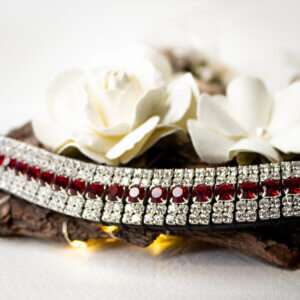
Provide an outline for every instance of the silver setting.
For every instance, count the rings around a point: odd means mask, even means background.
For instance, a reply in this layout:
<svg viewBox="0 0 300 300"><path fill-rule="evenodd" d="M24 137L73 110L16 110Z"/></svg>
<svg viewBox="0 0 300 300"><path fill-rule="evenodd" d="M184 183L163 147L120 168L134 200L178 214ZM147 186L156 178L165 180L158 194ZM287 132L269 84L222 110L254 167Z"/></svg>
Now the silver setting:
<svg viewBox="0 0 300 300"><path fill-rule="evenodd" d="M238 189L237 187L238 192L236 206L235 216L235 220L240 223L247 222L255 222L257 219L257 214L258 204L257 200L259 196L259 171L257 166L240 166L238 169ZM251 200L247 195L247 187L244 186L245 184L252 185L254 189L251 193Z"/></svg>
<svg viewBox="0 0 300 300"><path fill-rule="evenodd" d="M168 210L167 208L166 223L167 225L176 226L174 225L185 226L187 223L187 217L189 209L190 188L193 183L194 171L191 169L174 169L174 175L172 185L170 191L170 196ZM183 200L179 202L181 203L177 203L176 198L176 192L183 193L186 188L186 196L183 195L181 198Z"/></svg>
<svg viewBox="0 0 300 300"><path fill-rule="evenodd" d="M62 159L58 158L60 159L55 160L55 169L56 177L60 176L64 176L71 180L74 178L77 172L78 168L78 162L73 160L67 159ZM53 189L56 191L53 191L49 202L49 208L55 210L59 212L64 212L69 196L67 190L68 188L64 189L62 188L58 188L58 190L55 190L55 184L53 184Z"/></svg>
<svg viewBox="0 0 300 300"><path fill-rule="evenodd" d="M123 189L123 192L121 197L116 199L111 200L107 194L105 198L105 203L102 217L102 221L106 223L114 224L118 224L121 223L121 222L123 211L124 206L123 199L126 193L126 189L128 186L130 182L132 174L132 169L128 168L115 168L113 174L107 174L108 177L112 175L114 175L113 176L112 180L106 183L108 184L112 181L112 184L120 185ZM110 170L112 169L108 169L106 170Z"/></svg>
<svg viewBox="0 0 300 300"><path fill-rule="evenodd" d="M38 178L31 178L27 177L27 183L24 185L23 190L23 198L27 200L27 201L34 202L37 193L40 187L40 182ZM28 155L26 159L25 160L28 164L30 166L40 166L41 164L42 159L41 154L43 152L38 151L32 147L31 146L31 151L28 151Z"/></svg>
<svg viewBox="0 0 300 300"><path fill-rule="evenodd" d="M153 173L153 177L147 202L146 212L144 218L144 224L151 226L163 226L165 221L165 215L167 211L168 189L172 182L173 170L169 169L162 169L160 170L156 169ZM166 193L166 197L162 197L160 202L155 202L151 196L151 194L155 189L164 189Z"/></svg>
<svg viewBox="0 0 300 300"><path fill-rule="evenodd" d="M2 189L6 191L10 191L12 189L10 189L14 180L16 176L15 170L11 169L8 165L10 161L10 159L15 157L18 152L18 148L20 147L20 144L14 142L13 140L7 139L2 142L2 149L1 153L3 153L6 157L5 161L2 167L0 182L0 189Z"/></svg>
<svg viewBox="0 0 300 300"><path fill-rule="evenodd" d="M83 218L90 221L99 222L101 221L101 216L104 204L103 200L103 196L104 192L100 195L91 195L88 191L85 195L85 199L86 199L82 215L82 219ZM99 166L94 169L94 175L90 174L86 177L91 178L93 178L91 180L87 180L87 189L90 184L98 184L103 185L103 187L107 184L107 180L111 180L112 173L111 173L107 170L108 168L103 166Z"/></svg>
<svg viewBox="0 0 300 300"><path fill-rule="evenodd" d="M300 179L300 162L284 162L280 164L263 164L259 166L247 166L238 168L228 167L201 169L173 170L154 170L107 167L84 163L52 154L44 150L7 138L0 137L0 154L5 156L4 162L0 167L0 189L7 191L28 201L62 213L96 222L104 222L110 224L117 224L140 225L159 226L168 225L185 226L188 220L190 225L209 225L211 219L213 224L231 224L235 212L235 220L240 223L255 222L257 214L260 220L270 220L282 217L300 217L300 196L298 190L298 181L291 187L289 179ZM67 187L56 190L52 184L46 184L43 180L33 176L29 178L26 173L16 172L16 168L7 167L12 158L26 163L30 166L36 166L43 172L51 172L56 175L62 175L70 179L81 179L86 182L86 187L90 183L100 182L105 187L102 196L92 197L82 190L74 194ZM247 199L240 192L240 185L249 182L258 182L263 191L253 200ZM191 199L175 203L170 195L170 189L176 186L187 186L190 190ZM134 185L142 186L147 189L144 198L136 202L127 200L126 191ZM211 188L212 193L210 199L198 202L193 191L197 184L202 184ZM107 196L108 186L114 183L119 183L124 189L124 195L119 199L110 200ZM235 188L234 198L227 200L220 198L220 184L232 184ZM155 201L149 196L151 188L162 188L167 192L161 201ZM189 200L191 200L190 210L188 211ZM282 184L285 188L282 194L281 188Z"/></svg>
<svg viewBox="0 0 300 300"><path fill-rule="evenodd" d="M284 191L284 196L282 199L282 213L284 217L299 217L300 215L300 194L294 191L290 191L288 187L286 187ZM298 188L298 184L300 183L300 163L298 162L282 162L281 165L282 174L282 178L283 182L286 180L296 180L297 184L296 190L300 189L300 184Z"/></svg>
<svg viewBox="0 0 300 300"><path fill-rule="evenodd" d="M190 225L209 225L211 216L212 208L211 202L213 197L213 187L215 183L215 168L202 168L200 169L196 169L195 172L194 185L192 189L192 203L190 208L189 221ZM194 189L199 185L203 185L203 189L206 187L212 191L211 197L206 198L208 199L202 199L200 202L195 195Z"/></svg>
<svg viewBox="0 0 300 300"><path fill-rule="evenodd" d="M50 172L54 174L55 174L56 170L61 162L61 160L59 160L57 156L51 154L44 151L41 153L40 160L41 172ZM46 183L40 184L40 185L33 200L33 202L43 207L49 208L48 207L52 194L54 192L50 184Z"/></svg>
<svg viewBox="0 0 300 300"><path fill-rule="evenodd" d="M267 187L266 183L271 180L278 181L281 185L281 171L280 164L276 163L272 163L270 164L262 164L259 166L260 174L260 181L262 188L262 197L259 201L259 216L260 220L276 219L280 218L281 212L280 214L281 203L280 199L282 195L280 190L278 188L278 195L268 195Z"/></svg>
<svg viewBox="0 0 300 300"><path fill-rule="evenodd" d="M152 170L136 169L133 174L133 177L130 184L128 188L128 192L126 196L125 203L124 213L122 219L122 223L128 225L142 225L143 221L143 217L145 209L144 201L148 192L148 189L151 183L153 172ZM131 192L134 195L130 195Z"/></svg>
<svg viewBox="0 0 300 300"><path fill-rule="evenodd" d="M212 222L215 224L232 224L234 217L234 204L233 202L235 198L235 193L232 197L232 199L224 201L219 196L215 194L215 202L213 205ZM218 167L216 171L216 184L215 191L219 188L224 185L231 185L235 186L237 181L237 167Z"/></svg>
<svg viewBox="0 0 300 300"><path fill-rule="evenodd" d="M84 207L85 201L84 192L82 193L78 191L70 191L69 194L70 194L65 207L64 209L64 213L68 215L76 217L80 217L82 215ZM85 191L86 189L87 185L93 178L95 172L95 168L93 165L79 162L76 165L75 163L73 167L74 169L73 174L76 174L73 179L74 181L79 180L85 183Z"/></svg>

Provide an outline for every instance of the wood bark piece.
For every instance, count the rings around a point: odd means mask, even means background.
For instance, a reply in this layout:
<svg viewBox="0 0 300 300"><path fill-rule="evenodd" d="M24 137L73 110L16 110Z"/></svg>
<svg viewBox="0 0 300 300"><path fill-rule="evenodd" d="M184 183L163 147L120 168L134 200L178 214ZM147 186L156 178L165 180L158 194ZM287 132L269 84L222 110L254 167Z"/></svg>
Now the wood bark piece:
<svg viewBox="0 0 300 300"><path fill-rule="evenodd" d="M292 224L283 224L275 226L266 226L253 229L229 230L223 232L217 231L203 232L205 231L192 232L187 230L174 233L183 237L186 242L195 241L205 244L236 250L250 256L255 256L266 262L285 268L294 269L300 265L300 222L296 222ZM0 236L6 237L15 236L20 236L59 241L66 241L62 231L62 225L65 221L68 225L68 235L71 240L79 240L102 239L110 237L99 225L91 222L81 220L54 212L37 206L0 191ZM141 247L145 247L152 243L160 233L160 232L142 228L120 228L120 230L115 234L118 238L127 242ZM41 146L33 135L31 124L29 123L24 126L11 132L9 136L37 146Z"/></svg>

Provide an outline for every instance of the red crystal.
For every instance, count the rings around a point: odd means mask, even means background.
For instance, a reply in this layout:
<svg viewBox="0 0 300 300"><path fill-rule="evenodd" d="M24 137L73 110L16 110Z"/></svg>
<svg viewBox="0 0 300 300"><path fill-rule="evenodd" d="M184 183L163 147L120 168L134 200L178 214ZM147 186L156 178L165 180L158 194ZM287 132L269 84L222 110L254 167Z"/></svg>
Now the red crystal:
<svg viewBox="0 0 300 300"><path fill-rule="evenodd" d="M68 187L69 183L69 178L66 177L61 175L59 175L55 177L54 183L56 187L60 188L64 188L64 189Z"/></svg>
<svg viewBox="0 0 300 300"><path fill-rule="evenodd" d="M0 166L2 166L4 162L5 158L5 156L4 155L0 155Z"/></svg>
<svg viewBox="0 0 300 300"><path fill-rule="evenodd" d="M9 168L14 169L15 169L15 168L17 164L17 160L15 159L10 159L8 166Z"/></svg>
<svg viewBox="0 0 300 300"><path fill-rule="evenodd" d="M32 179L36 179L40 178L41 174L41 172L40 168L33 166L32 166L28 168L27 174L29 179L34 178Z"/></svg>
<svg viewBox="0 0 300 300"><path fill-rule="evenodd" d="M111 201L115 201L122 198L124 193L124 187L118 184L113 184L109 186L108 191L108 196Z"/></svg>
<svg viewBox="0 0 300 300"><path fill-rule="evenodd" d="M76 194L77 192L83 194L86 189L86 183L85 181L80 179L76 179L76 180L71 181L69 189L69 192L72 194Z"/></svg>
<svg viewBox="0 0 300 300"><path fill-rule="evenodd" d="M294 177L290 177L284 180L285 189L286 187L287 189L287 193L290 194L300 194L300 178Z"/></svg>
<svg viewBox="0 0 300 300"><path fill-rule="evenodd" d="M258 196L259 191L259 187L257 183L256 182L252 182L246 181L248 182L243 182L239 184L239 195L242 199L253 200L257 198Z"/></svg>
<svg viewBox="0 0 300 300"><path fill-rule="evenodd" d="M168 194L166 189L162 187L158 186L154 186L150 191L151 202L154 203L162 203L167 198L167 194Z"/></svg>
<svg viewBox="0 0 300 300"><path fill-rule="evenodd" d="M101 197L104 191L104 185L98 182L94 182L94 183L89 184L87 188L87 193L88 197L94 199L98 197Z"/></svg>
<svg viewBox="0 0 300 300"><path fill-rule="evenodd" d="M262 184L264 192L264 196L271 197L277 197L281 195L281 187L280 180L270 179L264 180Z"/></svg>
<svg viewBox="0 0 300 300"><path fill-rule="evenodd" d="M230 201L234 199L235 193L235 187L233 184L229 184L226 183L222 184L217 185L215 191L216 199L223 201Z"/></svg>
<svg viewBox="0 0 300 300"><path fill-rule="evenodd" d="M134 203L138 202L140 200L144 199L145 193L145 189L143 187L136 185L134 185L130 187L128 193L128 201Z"/></svg>
<svg viewBox="0 0 300 300"><path fill-rule="evenodd" d="M48 184L52 184L54 180L54 176L55 177L54 173L50 172L43 172L41 175L41 180L46 183Z"/></svg>
<svg viewBox="0 0 300 300"><path fill-rule="evenodd" d="M197 202L207 202L211 200L213 193L213 191L212 186L207 185L203 184L197 184L193 189L193 196Z"/></svg>
<svg viewBox="0 0 300 300"><path fill-rule="evenodd" d="M187 201L188 195L188 188L186 186L182 186L176 185L178 186L174 186L171 191L172 201L174 203L178 204L183 203L186 199Z"/></svg>
<svg viewBox="0 0 300 300"><path fill-rule="evenodd" d="M18 172L22 174L25 174L26 173L28 168L28 164L24 162L17 162L16 167L15 167L17 171Z"/></svg>

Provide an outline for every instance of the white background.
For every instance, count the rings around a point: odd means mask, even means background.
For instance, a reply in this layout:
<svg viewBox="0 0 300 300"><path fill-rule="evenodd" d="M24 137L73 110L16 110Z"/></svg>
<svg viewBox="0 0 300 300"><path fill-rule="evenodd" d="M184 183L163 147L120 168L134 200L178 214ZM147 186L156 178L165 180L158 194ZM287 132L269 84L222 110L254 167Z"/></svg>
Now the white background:
<svg viewBox="0 0 300 300"><path fill-rule="evenodd" d="M281 59L277 57L281 51L292 54L295 65L297 54L300 50L300 1L259 0L253 1L230 0L224 1L155 1L42 1L0 0L0 133L31 118L43 98L43 93L48 81L58 72L64 68L82 65L97 65L105 56L111 47L120 48L122 44L131 41L147 41L159 45L183 45L218 44L225 53L231 52L228 59L239 58L243 66L247 65L247 57L252 51L256 53L258 62L265 62L266 72L254 67L249 72L265 76L269 85L276 88L283 84L285 71L280 69ZM23 239L0 239L0 300L23 299L29 300L60 299L88 300L93 299L214 299L218 296L222 299L299 299L300 285L300 272L283 271L233 252L222 250L192 252L178 256L152 257L137 248L129 247L106 248L94 253L82 253L57 244Z"/></svg>

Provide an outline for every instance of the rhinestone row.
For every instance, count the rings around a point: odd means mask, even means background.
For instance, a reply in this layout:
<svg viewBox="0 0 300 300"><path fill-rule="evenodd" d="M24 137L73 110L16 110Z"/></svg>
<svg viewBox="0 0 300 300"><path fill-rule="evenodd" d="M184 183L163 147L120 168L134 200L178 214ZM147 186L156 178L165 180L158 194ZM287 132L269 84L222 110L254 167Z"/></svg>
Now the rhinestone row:
<svg viewBox="0 0 300 300"><path fill-rule="evenodd" d="M300 162L284 162L280 164L267 164L247 166L189 169L141 169L110 167L86 163L56 155L23 143L7 138L1 137L0 142L0 189L4 190L37 205L71 216L106 224L122 224L130 226L196 226L202 226L238 223L247 223L300 216Z"/></svg>

